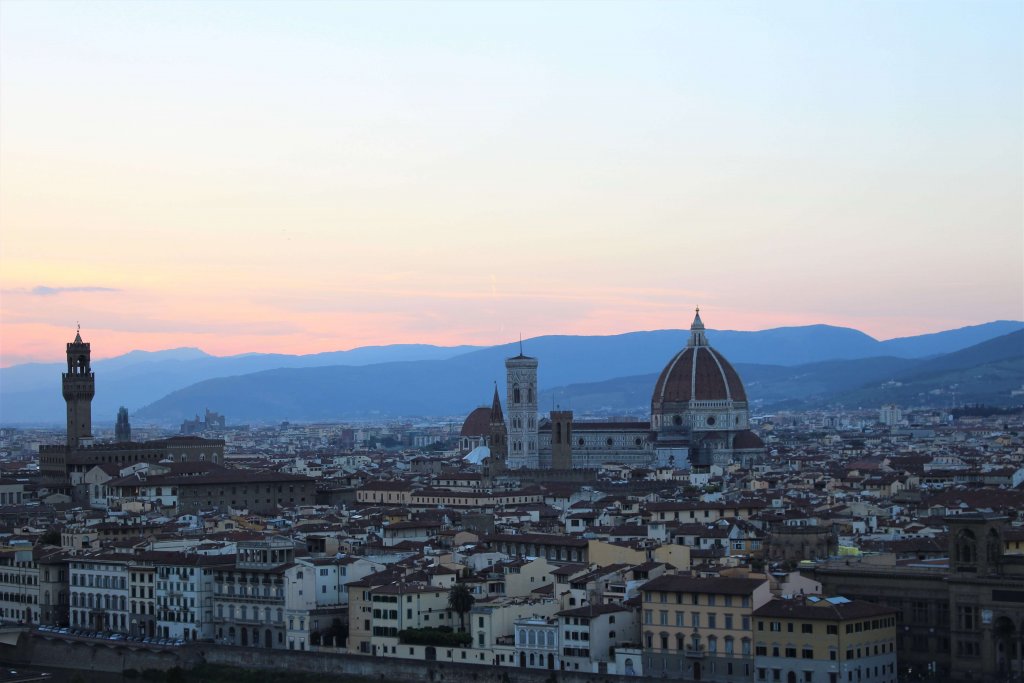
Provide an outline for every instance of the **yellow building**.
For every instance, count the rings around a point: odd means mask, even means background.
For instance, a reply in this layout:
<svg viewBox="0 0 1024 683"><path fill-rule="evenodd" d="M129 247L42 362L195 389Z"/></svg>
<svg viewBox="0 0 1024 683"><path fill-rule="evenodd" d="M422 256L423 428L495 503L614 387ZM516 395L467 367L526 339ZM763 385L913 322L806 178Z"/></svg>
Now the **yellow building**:
<svg viewBox="0 0 1024 683"><path fill-rule="evenodd" d="M896 683L896 610L863 601L851 601L844 598L801 597L796 599L774 600L755 610L755 682L788 683Z"/></svg>
<svg viewBox="0 0 1024 683"><path fill-rule="evenodd" d="M643 672L645 676L730 683L750 680L753 674L752 620L754 610L771 600L770 583L766 578L703 578L672 574L658 577L642 585L642 603L641 628L643 652Z"/></svg>

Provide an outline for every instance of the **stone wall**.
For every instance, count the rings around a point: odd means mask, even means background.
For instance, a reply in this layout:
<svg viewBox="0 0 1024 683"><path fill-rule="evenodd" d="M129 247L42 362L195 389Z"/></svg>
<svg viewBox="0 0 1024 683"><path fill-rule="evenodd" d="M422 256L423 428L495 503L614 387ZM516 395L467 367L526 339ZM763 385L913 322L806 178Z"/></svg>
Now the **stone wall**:
<svg viewBox="0 0 1024 683"><path fill-rule="evenodd" d="M197 648L186 647L161 650L145 649L112 642L87 639L65 640L26 633L21 636L16 646L5 646L0 649L0 657L6 661L42 666L73 669L84 671L113 672L119 673L127 669L145 670L150 669L168 670L176 666L190 668L202 661Z"/></svg>
<svg viewBox="0 0 1024 683"><path fill-rule="evenodd" d="M60 639L25 633L16 646L0 646L0 660L34 665L102 672L120 672L127 669L142 671L149 669L167 670L177 666L189 669L203 662L252 670L285 670L357 677L368 681L434 683L553 683L621 683L629 679L623 677L576 672L535 670L510 667L482 666L441 662L427 662L343 654L247 648L198 643L162 650L140 648L136 645L99 641Z"/></svg>
<svg viewBox="0 0 1024 683"><path fill-rule="evenodd" d="M281 669L358 677L370 680L433 683L552 683L553 678L559 683L617 683L630 680L624 677L576 672L537 670L519 668L418 661L365 656L229 647L216 647L206 651L205 662L251 669Z"/></svg>

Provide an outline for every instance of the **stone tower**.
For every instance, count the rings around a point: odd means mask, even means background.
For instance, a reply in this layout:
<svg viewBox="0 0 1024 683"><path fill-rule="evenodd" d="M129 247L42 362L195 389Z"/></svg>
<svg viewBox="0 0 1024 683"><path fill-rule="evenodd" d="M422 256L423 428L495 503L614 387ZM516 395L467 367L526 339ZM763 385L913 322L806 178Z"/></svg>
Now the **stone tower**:
<svg viewBox="0 0 1024 683"><path fill-rule="evenodd" d="M531 468L535 470L538 466L537 370L539 365L537 359L524 356L521 347L519 356L506 359L507 383L508 433L507 464L509 469Z"/></svg>
<svg viewBox="0 0 1024 683"><path fill-rule="evenodd" d="M493 399L489 417L489 425L488 446L491 454L485 460L482 472L485 484L489 486L493 484L494 478L504 473L507 468L507 457L508 433L503 414L497 386L495 386Z"/></svg>
<svg viewBox="0 0 1024 683"><path fill-rule="evenodd" d="M131 442L131 429L128 412L126 408L122 406L119 409L117 416L115 428L115 441L119 443L127 443Z"/></svg>
<svg viewBox="0 0 1024 683"><path fill-rule="evenodd" d="M573 411L566 411L556 410L550 412L551 430L551 468L559 470L565 470L572 469L572 431Z"/></svg>
<svg viewBox="0 0 1024 683"><path fill-rule="evenodd" d="M492 458L499 459L504 463L507 456L508 433L498 392L497 386L495 386L489 421L490 432L489 433L489 447Z"/></svg>
<svg viewBox="0 0 1024 683"><path fill-rule="evenodd" d="M79 329L74 341L66 345L67 361L67 372L62 373L62 393L67 405L67 446L73 448L90 444L92 439L91 428L91 402L95 393L95 378L90 366L90 344L82 341Z"/></svg>

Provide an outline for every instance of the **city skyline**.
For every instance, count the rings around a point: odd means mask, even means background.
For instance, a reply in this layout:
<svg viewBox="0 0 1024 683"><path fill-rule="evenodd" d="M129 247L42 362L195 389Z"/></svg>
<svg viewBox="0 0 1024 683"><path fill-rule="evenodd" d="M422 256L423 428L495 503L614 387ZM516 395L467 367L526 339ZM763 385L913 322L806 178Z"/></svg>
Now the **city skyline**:
<svg viewBox="0 0 1024 683"><path fill-rule="evenodd" d="M495 344L549 334L607 334L688 326L694 305L712 311L715 329L756 329L820 323L854 327L881 340L1024 316L1024 117L1020 3L855 4L851 3L504 4L194 3L4 3L0 7L0 366L59 359L78 322L100 357L193 345L217 356L253 352L311 353L391 343Z"/></svg>

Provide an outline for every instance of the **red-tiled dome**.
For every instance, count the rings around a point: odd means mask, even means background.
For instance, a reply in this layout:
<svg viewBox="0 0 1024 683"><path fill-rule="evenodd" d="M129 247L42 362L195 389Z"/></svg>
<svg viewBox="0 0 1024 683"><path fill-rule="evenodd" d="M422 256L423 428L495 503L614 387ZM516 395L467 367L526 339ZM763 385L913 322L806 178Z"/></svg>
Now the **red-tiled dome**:
<svg viewBox="0 0 1024 683"><path fill-rule="evenodd" d="M747 401L744 387L736 371L724 357L708 345L703 324L700 318L699 309L691 326L691 334L687 347L678 353L665 367L656 383L652 397L652 408L668 403L695 401L720 401L729 400L739 402Z"/></svg>
<svg viewBox="0 0 1024 683"><path fill-rule="evenodd" d="M490 434L490 425L491 407L479 407L471 412L464 422L461 429L460 436L484 436Z"/></svg>
<svg viewBox="0 0 1024 683"><path fill-rule="evenodd" d="M743 402L748 401L743 385L737 373L728 361L718 352L707 346L697 346L684 348L666 365L655 386L652 398L653 403L673 402L729 400Z"/></svg>

